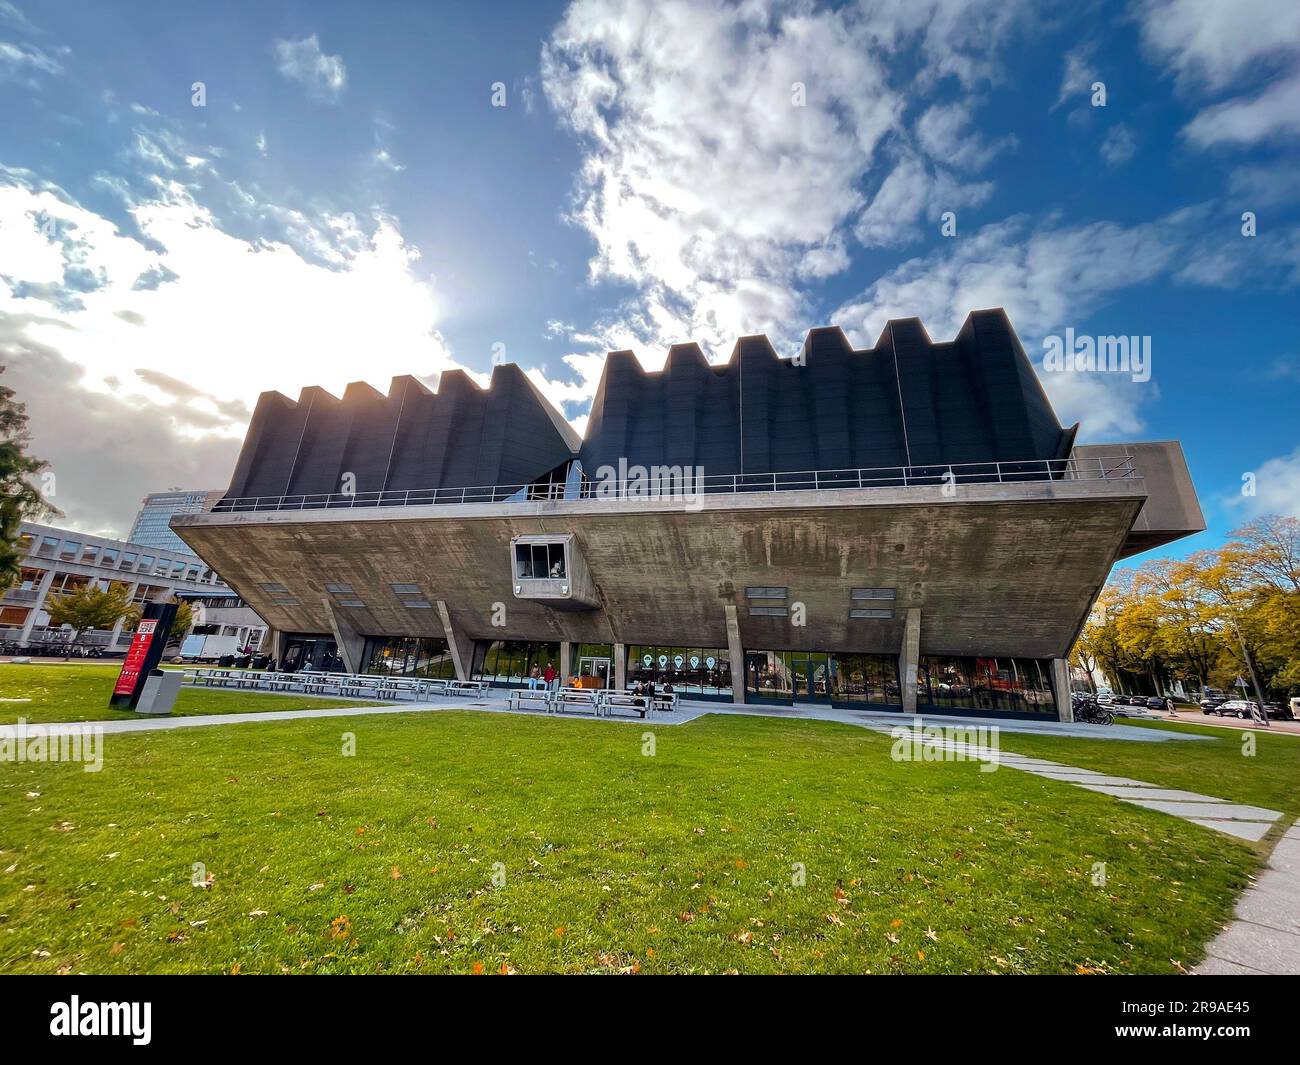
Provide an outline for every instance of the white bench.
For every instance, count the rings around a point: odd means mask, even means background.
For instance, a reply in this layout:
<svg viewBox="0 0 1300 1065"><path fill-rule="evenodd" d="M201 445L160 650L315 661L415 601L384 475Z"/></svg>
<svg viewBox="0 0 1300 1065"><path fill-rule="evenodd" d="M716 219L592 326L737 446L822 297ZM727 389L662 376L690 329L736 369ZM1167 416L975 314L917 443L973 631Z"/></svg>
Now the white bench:
<svg viewBox="0 0 1300 1065"><path fill-rule="evenodd" d="M601 716L602 712L604 692L599 689L561 688L555 695L555 699L551 702L551 707L554 712L562 712L571 707L578 710L588 709L596 716Z"/></svg>
<svg viewBox="0 0 1300 1065"><path fill-rule="evenodd" d="M470 680L469 681L449 680L447 684L447 694L455 696L467 695L479 699L485 698L490 686L487 682Z"/></svg>
<svg viewBox="0 0 1300 1065"><path fill-rule="evenodd" d="M662 692L656 692L652 699L652 709L665 712L672 712L677 709L679 696L677 692L666 693Z"/></svg>
<svg viewBox="0 0 1300 1065"><path fill-rule="evenodd" d="M524 709L526 704L537 706L547 712L551 711L556 694L546 689L528 689L512 689L509 694L508 705L510 709Z"/></svg>
<svg viewBox="0 0 1300 1065"><path fill-rule="evenodd" d="M609 717L614 709L628 709L634 711L643 719L647 716L651 708L649 697L630 693L604 692L602 701L605 714Z"/></svg>

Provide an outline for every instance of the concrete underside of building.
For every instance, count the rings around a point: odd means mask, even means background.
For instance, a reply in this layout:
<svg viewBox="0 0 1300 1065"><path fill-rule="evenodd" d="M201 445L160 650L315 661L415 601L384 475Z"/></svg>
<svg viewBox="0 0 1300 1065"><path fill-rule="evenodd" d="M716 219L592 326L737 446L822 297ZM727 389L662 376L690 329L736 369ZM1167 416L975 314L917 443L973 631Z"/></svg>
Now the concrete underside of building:
<svg viewBox="0 0 1300 1065"><path fill-rule="evenodd" d="M504 375L502 397L543 444L529 463L526 440L499 443L485 415L464 436L428 427L458 417L456 405L422 398L427 421L405 424L409 383L393 389L381 418L376 395L357 393L355 426L345 400L263 398L229 497L212 512L175 517L172 528L277 630L273 653L317 666L326 640L333 665L354 671L446 669L447 673L517 684L554 655L563 680L597 667L602 682L621 687L634 677L735 701L864 701L885 707L1070 715L1065 659L1115 561L1205 528L1181 450L1174 442L1074 446L1075 429L1061 428L1002 312L978 312L952 345L930 345L918 324L907 329L917 366L945 358L989 400L961 409L949 384L910 384L898 337L868 352L851 352L838 334L810 334L808 350L830 345L825 360L794 368L760 346L749 372L767 396L776 373L808 374L814 400L822 379L852 381L857 403L884 413L868 432L849 415L844 432L815 425L816 401L787 418L776 400L752 413L743 342L725 368L672 357L662 375L646 374L618 359L607 365L585 443L566 437L554 412L513 375ZM641 498L624 483L603 497L588 484L579 453L597 457L712 465L706 490ZM476 448L507 456L533 486L465 490ZM932 413L927 465L844 471L845 461L875 460L894 433L911 460L923 411ZM693 433L685 453L673 418L707 426L709 409L695 400L711 388L721 410L736 411L734 427ZM352 453L367 455L374 492L333 494ZM780 468L828 473L754 475L744 456L783 453ZM259 488L323 495L240 496L260 476ZM298 435L285 435L275 419L290 409Z"/></svg>

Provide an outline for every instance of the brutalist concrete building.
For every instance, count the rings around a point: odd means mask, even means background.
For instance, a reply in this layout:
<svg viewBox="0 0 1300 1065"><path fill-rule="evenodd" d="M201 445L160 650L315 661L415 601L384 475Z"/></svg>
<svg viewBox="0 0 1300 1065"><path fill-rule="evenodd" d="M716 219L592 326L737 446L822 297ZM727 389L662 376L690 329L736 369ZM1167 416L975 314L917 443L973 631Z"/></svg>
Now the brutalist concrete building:
<svg viewBox="0 0 1300 1065"><path fill-rule="evenodd" d="M444 374L435 393L410 377L396 378L386 395L356 383L340 398L310 387L295 402L275 392L261 396L228 492L211 512L173 518L173 528L271 624L281 664L306 668L337 656L350 671L409 673L520 684L535 667L620 687L645 678L694 698L996 714L1069 716L1066 656L1114 562L1205 528L1181 448L1175 441L1076 446L1076 427L1061 426L1004 312L972 312L953 341L934 343L916 318L889 322L874 348L855 351L839 328L814 329L794 358L780 358L764 336L742 337L726 364L710 365L695 344L674 346L661 373L645 372L630 351L610 353L582 440L514 365L497 366L486 390L458 372Z"/></svg>

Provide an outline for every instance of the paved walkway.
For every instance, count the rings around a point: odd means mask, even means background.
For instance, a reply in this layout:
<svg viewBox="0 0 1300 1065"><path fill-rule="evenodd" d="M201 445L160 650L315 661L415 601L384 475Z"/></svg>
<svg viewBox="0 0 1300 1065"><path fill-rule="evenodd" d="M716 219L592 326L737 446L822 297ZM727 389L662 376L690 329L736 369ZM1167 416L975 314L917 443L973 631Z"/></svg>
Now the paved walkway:
<svg viewBox="0 0 1300 1065"><path fill-rule="evenodd" d="M1198 975L1300 975L1300 824L1295 824L1287 831L1274 850L1265 869L1250 888L1238 899L1234 921L1206 946L1207 958L1193 971Z"/></svg>
<svg viewBox="0 0 1300 1065"><path fill-rule="evenodd" d="M468 700L462 697L366 706L181 716L166 716L49 724L42 727L74 733L100 729L106 734L139 732L273 721L461 710L597 721L603 724L682 725L707 715L759 716L795 720L822 720L888 730L917 721L956 727L998 727L1001 733L1046 735L1079 738L1159 743L1163 742L1202 741L1207 737L1123 725L1099 726L1050 720L998 719L947 714L926 718L906 716L898 712L847 709L818 704L803 704L791 706L694 701L682 701L674 713L656 713L649 721L629 716L597 718L584 714L549 715L536 709L511 710L503 699Z"/></svg>

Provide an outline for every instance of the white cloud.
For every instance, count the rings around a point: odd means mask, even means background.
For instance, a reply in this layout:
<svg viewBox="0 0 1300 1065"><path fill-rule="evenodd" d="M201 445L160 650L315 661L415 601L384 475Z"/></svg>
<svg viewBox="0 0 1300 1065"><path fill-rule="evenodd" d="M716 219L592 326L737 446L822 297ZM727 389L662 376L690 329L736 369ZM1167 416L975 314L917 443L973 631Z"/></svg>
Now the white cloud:
<svg viewBox="0 0 1300 1065"><path fill-rule="evenodd" d="M1300 134L1300 66L1290 76L1275 82L1259 94L1248 99L1239 97L1201 111L1185 128L1184 134L1192 144L1203 148L1218 144L1249 146L1276 136Z"/></svg>
<svg viewBox="0 0 1300 1065"><path fill-rule="evenodd" d="M695 339L713 359L726 356L738 335L765 331L779 344L795 342L808 316L807 285L847 269L855 223L858 239L872 244L899 243L921 217L983 201L990 188L960 183L947 169L925 162L904 125L906 101L925 98L946 74L969 86L996 76L994 53L1029 8L1018 0L964 4L935 0L906 5L869 0L829 10L793 0L769 4L671 0L576 0L542 51L542 87L552 107L584 149L570 218L590 233L597 247L589 267L592 280L631 283L635 294L594 329L605 346L643 348L647 366L656 365L670 343ZM964 114L938 107L927 120L925 145L959 154L967 165L981 164L1000 146L983 146L963 129ZM888 58L914 48L926 56L923 73L908 86L894 86ZM903 172L892 182L885 176L873 201L863 193L864 179L882 172L879 150L887 137L899 140L884 162Z"/></svg>
<svg viewBox="0 0 1300 1065"><path fill-rule="evenodd" d="M274 44L278 70L286 79L298 82L306 87L310 95L317 99L333 103L339 100L347 85L347 71L341 56L323 54L316 34L297 40L276 40Z"/></svg>
<svg viewBox="0 0 1300 1065"><path fill-rule="evenodd" d="M1137 140L1131 128L1121 122L1111 128L1101 143L1099 151L1105 163L1112 168L1122 166L1133 158L1137 150Z"/></svg>
<svg viewBox="0 0 1300 1065"><path fill-rule="evenodd" d="M1300 6L1292 0L1235 0L1231 4L1215 0L1147 0L1137 5L1143 41L1149 50L1168 64L1187 87L1212 90L1225 89L1241 75L1252 71L1262 61L1289 59L1300 42Z"/></svg>
<svg viewBox="0 0 1300 1065"><path fill-rule="evenodd" d="M1250 515L1277 514L1300 517L1300 446L1288 454L1268 459L1254 471L1256 495L1252 496L1243 496L1239 493L1227 499L1228 505L1246 510Z"/></svg>
<svg viewBox="0 0 1300 1065"><path fill-rule="evenodd" d="M261 390L281 390L294 399L305 384L319 384L338 395L352 380L364 380L385 392L392 376L412 372L430 377L455 366L438 331L439 304L432 286L414 273L419 252L404 240L397 219L380 214L364 225L348 214L309 213L270 202L204 168L205 187L211 195L224 194L222 223L195 186L170 177L177 163L158 136L144 137L157 151L123 157L150 166L150 174L102 175L101 184L123 198L136 231L131 233L30 172L0 168L0 363L7 364L6 382L31 398L33 452L53 462L64 497L55 501L85 528L123 527L141 492L176 482L192 455L205 488L227 480L249 411ZM100 479L86 478L78 467L93 450ZM227 229L231 220L257 235L236 235Z"/></svg>
<svg viewBox="0 0 1300 1065"><path fill-rule="evenodd" d="M1079 102L1087 99L1093 82L1097 80L1095 75L1092 43L1083 43L1067 53L1058 97L1050 110L1054 111L1072 100Z"/></svg>
<svg viewBox="0 0 1300 1065"><path fill-rule="evenodd" d="M945 168L928 165L915 153L905 152L899 162L881 184L854 228L855 236L864 247L901 246L921 240L920 226L923 218L936 225L942 213L980 205L991 195L994 186L989 182L962 184Z"/></svg>
<svg viewBox="0 0 1300 1065"><path fill-rule="evenodd" d="M1199 95L1214 94L1249 84L1263 72L1282 72L1260 93L1239 95L1203 110L1188 124L1183 133L1193 145L1203 148L1220 143L1250 145L1278 134L1300 131L1300 5L1293 0L1236 0L1231 4L1212 0L1145 0L1138 8L1143 42L1150 54L1170 67L1183 91Z"/></svg>
<svg viewBox="0 0 1300 1065"><path fill-rule="evenodd" d="M969 129L972 117L970 103L963 102L931 106L919 119L916 126L917 141L923 150L935 161L963 170L981 170L1001 151L1015 147L1017 140L1012 134L987 143Z"/></svg>
<svg viewBox="0 0 1300 1065"><path fill-rule="evenodd" d="M31 80L26 76L37 73L52 75L60 73L63 68L61 64L37 47L0 41L0 80Z"/></svg>

